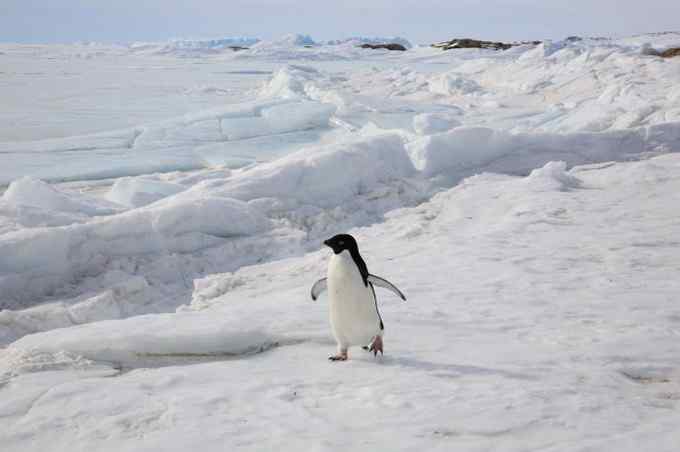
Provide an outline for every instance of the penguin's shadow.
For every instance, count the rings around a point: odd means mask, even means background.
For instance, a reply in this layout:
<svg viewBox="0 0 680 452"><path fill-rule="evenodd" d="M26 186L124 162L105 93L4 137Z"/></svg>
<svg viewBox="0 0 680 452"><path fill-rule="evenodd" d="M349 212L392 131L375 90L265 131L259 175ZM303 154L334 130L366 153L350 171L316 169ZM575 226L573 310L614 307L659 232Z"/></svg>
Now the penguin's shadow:
<svg viewBox="0 0 680 452"><path fill-rule="evenodd" d="M539 378L529 374L485 367L444 363L432 362L409 357L401 357L385 356L378 359L381 365L402 368L407 368L422 371L431 372L433 376L441 378L457 379L467 376L478 375L498 376L506 378L525 380L536 380Z"/></svg>

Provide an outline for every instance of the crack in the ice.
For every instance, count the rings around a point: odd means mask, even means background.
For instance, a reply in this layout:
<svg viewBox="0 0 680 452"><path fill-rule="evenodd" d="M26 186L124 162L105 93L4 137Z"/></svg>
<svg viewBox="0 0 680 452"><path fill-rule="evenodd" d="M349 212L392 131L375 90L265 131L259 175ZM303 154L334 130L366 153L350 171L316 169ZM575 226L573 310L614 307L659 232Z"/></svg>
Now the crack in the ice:
<svg viewBox="0 0 680 452"><path fill-rule="evenodd" d="M106 362L119 372L115 376L121 376L131 371L139 369L150 369L167 367L196 365L215 362L241 360L253 357L281 347L299 345L309 340L302 338L294 338L274 341L267 341L260 344L256 344L244 350L237 352L225 352L203 353L184 352L180 353L136 353L135 356L139 360L132 363L125 363L108 361Z"/></svg>
<svg viewBox="0 0 680 452"><path fill-rule="evenodd" d="M458 378L470 375L484 375L499 376L507 378L525 380L536 380L539 378L533 375L500 369L489 368L476 366L442 363L430 362L407 357L397 358L386 357L383 362L388 365L406 367L431 372L433 376L443 378Z"/></svg>
<svg viewBox="0 0 680 452"><path fill-rule="evenodd" d="M632 381L636 383L645 384L666 383L670 383L671 379L667 376L648 374L650 375L644 375L644 372L641 372L633 370L621 370L620 372L623 376Z"/></svg>

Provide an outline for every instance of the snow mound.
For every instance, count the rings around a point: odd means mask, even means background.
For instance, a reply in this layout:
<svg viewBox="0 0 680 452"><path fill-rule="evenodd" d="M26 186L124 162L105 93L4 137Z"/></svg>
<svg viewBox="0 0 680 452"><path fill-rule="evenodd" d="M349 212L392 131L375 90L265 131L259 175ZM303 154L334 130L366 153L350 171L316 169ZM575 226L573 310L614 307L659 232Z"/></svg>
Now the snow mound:
<svg viewBox="0 0 680 452"><path fill-rule="evenodd" d="M87 372L92 377L104 377L114 375L118 372L106 364L96 363L76 354L60 351L52 353L33 350L11 349L13 350L2 350L0 364L0 384L6 383L15 378L36 373L48 373L55 379L51 382L60 381L68 381L78 375L70 372L76 372L82 375ZM11 402L8 406L4 405L0 412L1 417L5 409L12 410ZM57 372L63 372L60 379L57 375Z"/></svg>
<svg viewBox="0 0 680 452"><path fill-rule="evenodd" d="M311 46L316 45L316 42L312 39L310 35L298 34L291 33L274 40L264 42L260 45L265 46Z"/></svg>
<svg viewBox="0 0 680 452"><path fill-rule="evenodd" d="M27 228L32 228L62 226L86 222L93 217L111 215L122 212L124 208L120 205L97 198L78 193L62 191L40 180L29 177L24 177L13 181L0 199L0 234Z"/></svg>
<svg viewBox="0 0 680 452"><path fill-rule="evenodd" d="M19 311L5 310L0 311L0 343L9 343L23 336L42 331L69 327L74 325L103 320L124 318L154 310L149 304L156 294L145 278L140 276L128 277L120 272L117 276L113 272L106 277L110 281L107 288L95 295L70 303L48 303ZM119 282L113 282L117 279L123 279Z"/></svg>
<svg viewBox="0 0 680 452"><path fill-rule="evenodd" d="M179 184L141 177L124 177L116 180L106 196L108 200L129 207L140 207L154 202L169 196L183 191L186 187Z"/></svg>
<svg viewBox="0 0 680 452"><path fill-rule="evenodd" d="M429 136L416 140L408 144L409 149L416 168L423 172L427 176L445 173L451 175L456 172L480 166L485 162L492 160L507 152L507 145L511 138L506 132L502 132L487 128L460 127L448 132Z"/></svg>
<svg viewBox="0 0 680 452"><path fill-rule="evenodd" d="M309 83L320 77L319 71L309 66L293 65L286 65L275 72L272 77L263 87L260 92L260 95L265 98L270 97L295 98L299 97L304 94Z"/></svg>
<svg viewBox="0 0 680 452"><path fill-rule="evenodd" d="M129 45L129 50L134 53L171 56L186 57L218 54L224 52L232 52L234 48L248 48L260 42L259 38L245 37L222 37L224 38L206 39L175 39L168 42L134 42Z"/></svg>
<svg viewBox="0 0 680 452"><path fill-rule="evenodd" d="M680 123L666 123L652 126L599 133L514 133L482 127L458 127L448 132L427 136L410 142L407 146L415 167L428 177L443 175L453 183L478 171L493 171L508 174L527 174L533 169L554 160L564 160L571 166L579 164L636 158L646 155L680 150Z"/></svg>
<svg viewBox="0 0 680 452"><path fill-rule="evenodd" d="M557 52L571 45L573 47L580 47L580 45L576 43L571 43L567 41L555 41L547 40L531 48L519 57L518 61L541 60L552 56Z"/></svg>
<svg viewBox="0 0 680 452"><path fill-rule="evenodd" d="M180 196L154 204L148 211L153 230L170 236L174 236L188 233L200 233L220 237L225 237L254 234L267 228L267 222L264 217L246 204L234 199L205 196L189 196L184 200Z"/></svg>
<svg viewBox="0 0 680 452"><path fill-rule="evenodd" d="M249 55L260 55L275 54L279 52L307 46L308 47L316 46L317 44L309 35L295 34L288 34L278 38L259 42L251 47L247 52Z"/></svg>
<svg viewBox="0 0 680 452"><path fill-rule="evenodd" d="M224 136L228 141L238 140L320 128L327 128L329 124L329 119L336 109L335 105L304 101L302 102L293 102L265 108L260 111L260 115L253 117L233 118L222 121L221 131Z"/></svg>
<svg viewBox="0 0 680 452"><path fill-rule="evenodd" d="M288 199L321 207L336 206L362 193L370 192L382 183L414 175L414 168L406 152L401 137L395 134L381 134L376 136L363 137L338 144L322 147L306 149L270 163L260 165L226 181L218 192L222 195L245 201L261 198L271 198Z"/></svg>
<svg viewBox="0 0 680 452"><path fill-rule="evenodd" d="M247 50L237 52L234 56L236 60L245 59L251 59L255 58L269 60L284 61L288 62L298 60L321 61L326 61L347 60L358 54L357 49L353 46L349 45L331 46L318 44L307 35L292 34L273 40L259 42Z"/></svg>
<svg viewBox="0 0 680 452"><path fill-rule="evenodd" d="M40 180L26 176L12 182L1 198L3 202L14 207L24 206L56 212L75 213L89 216L110 215L121 211L120 207L99 199L76 194L67 194Z"/></svg>
<svg viewBox="0 0 680 452"><path fill-rule="evenodd" d="M423 113L413 117L413 127L417 134L422 135L431 135L437 133L445 132L462 124L452 113Z"/></svg>
<svg viewBox="0 0 680 452"><path fill-rule="evenodd" d="M180 315L170 314L159 314L151 316L139 316L122 320L108 320L25 336L10 346L10 351L27 351L51 354L64 352L97 362L112 362L124 367L136 367L140 362L164 357L179 360L184 357L211 356L226 358L261 352L276 345L277 340L269 334L259 329L245 328L240 318L226 318L217 322L212 314L186 312Z"/></svg>
<svg viewBox="0 0 680 452"><path fill-rule="evenodd" d="M566 162L560 161L551 161L541 168L534 169L525 180L531 187L537 190L549 190L566 191L570 189L579 188L582 184L581 180L567 172L567 166Z"/></svg>
<svg viewBox="0 0 680 452"><path fill-rule="evenodd" d="M449 96L455 96L475 94L477 95L483 93L483 89L473 80L466 78L459 74L451 73L436 76L429 81L429 89L431 93Z"/></svg>
<svg viewBox="0 0 680 452"><path fill-rule="evenodd" d="M152 253L164 254L189 250L195 251L220 242L226 239L252 235L269 228L269 222L263 215L243 202L233 199L205 195L187 196L182 193L153 204L94 222L58 228L15 231L0 237L0 254L3 258L0 262L0 288L2 308L10 308L43 297L70 281L82 279L87 276L105 273L110 261L123 257L143 256Z"/></svg>
<svg viewBox="0 0 680 452"><path fill-rule="evenodd" d="M210 39L175 39L170 41L171 44L178 48L204 48L223 49L232 46L237 46L246 47L254 45L260 41L258 38L241 36L235 37L225 37Z"/></svg>

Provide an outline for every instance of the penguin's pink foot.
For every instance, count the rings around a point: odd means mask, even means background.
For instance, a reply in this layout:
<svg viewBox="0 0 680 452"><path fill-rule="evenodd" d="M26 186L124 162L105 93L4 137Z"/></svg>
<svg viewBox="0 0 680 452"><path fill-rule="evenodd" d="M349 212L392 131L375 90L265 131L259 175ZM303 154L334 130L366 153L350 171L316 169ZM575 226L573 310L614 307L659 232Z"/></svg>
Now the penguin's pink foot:
<svg viewBox="0 0 680 452"><path fill-rule="evenodd" d="M378 335L374 339L369 348L369 352L373 352L375 357L379 351L382 355L383 353L383 344L382 337Z"/></svg>
<svg viewBox="0 0 680 452"><path fill-rule="evenodd" d="M345 361L348 359L348 355L347 351L342 351L337 354L337 355L329 357L329 360L334 361Z"/></svg>

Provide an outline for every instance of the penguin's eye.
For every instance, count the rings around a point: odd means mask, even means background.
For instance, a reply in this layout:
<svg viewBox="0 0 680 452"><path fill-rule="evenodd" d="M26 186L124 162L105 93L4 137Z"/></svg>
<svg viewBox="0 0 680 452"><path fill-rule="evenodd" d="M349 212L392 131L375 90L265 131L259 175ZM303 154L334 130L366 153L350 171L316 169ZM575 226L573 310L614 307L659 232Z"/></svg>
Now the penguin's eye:
<svg viewBox="0 0 680 452"><path fill-rule="evenodd" d="M345 245L344 244L344 241L340 241L338 244L341 246Z"/></svg>

